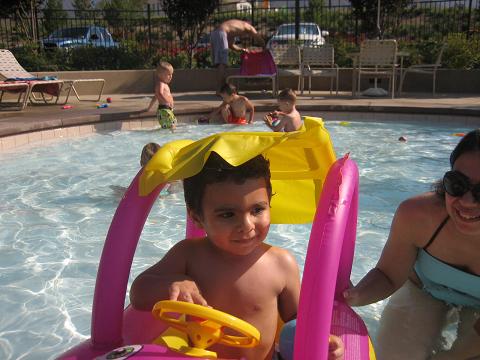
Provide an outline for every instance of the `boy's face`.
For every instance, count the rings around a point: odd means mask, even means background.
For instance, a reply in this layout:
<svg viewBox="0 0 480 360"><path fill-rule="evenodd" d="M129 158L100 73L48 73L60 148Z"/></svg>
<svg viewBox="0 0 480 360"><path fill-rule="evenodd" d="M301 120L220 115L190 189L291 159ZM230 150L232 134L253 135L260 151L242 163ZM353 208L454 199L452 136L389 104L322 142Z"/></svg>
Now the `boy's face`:
<svg viewBox="0 0 480 360"><path fill-rule="evenodd" d="M230 103L233 99L235 94L230 95L226 93L220 93L220 95L222 98L222 100L226 103Z"/></svg>
<svg viewBox="0 0 480 360"><path fill-rule="evenodd" d="M206 186L202 205L203 213L201 217L196 217L206 232L209 239L217 248L234 255L247 255L254 251L266 238L270 224L270 213L269 200L265 180L261 179L248 179L242 184L237 184L231 181L211 184Z"/></svg>
<svg viewBox="0 0 480 360"><path fill-rule="evenodd" d="M291 112L293 109L293 103L287 100L278 100L278 104L280 111L287 113Z"/></svg>
<svg viewBox="0 0 480 360"><path fill-rule="evenodd" d="M168 84L171 82L173 75L173 71L168 70L164 69L164 70L159 71L158 76L160 80L161 81L167 84Z"/></svg>

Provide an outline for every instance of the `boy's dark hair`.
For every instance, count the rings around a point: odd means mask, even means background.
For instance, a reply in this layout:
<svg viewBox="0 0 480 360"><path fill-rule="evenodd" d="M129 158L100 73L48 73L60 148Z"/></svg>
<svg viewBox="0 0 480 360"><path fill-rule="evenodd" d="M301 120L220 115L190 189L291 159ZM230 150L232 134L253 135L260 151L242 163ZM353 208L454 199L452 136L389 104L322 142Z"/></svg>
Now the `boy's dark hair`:
<svg viewBox="0 0 480 360"><path fill-rule="evenodd" d="M211 184L232 181L237 184L242 184L248 179L255 179L264 178L266 185L267 193L270 201L272 193L271 178L269 165L269 161L261 155L259 155L236 167L232 166L216 153L212 152L201 171L197 174L183 180L185 201L188 208L198 215L202 215L202 211L203 197L205 192L206 186Z"/></svg>
<svg viewBox="0 0 480 360"><path fill-rule="evenodd" d="M294 104L296 103L296 96L295 91L289 88L287 88L283 90L278 94L278 98L279 100L288 101Z"/></svg>
<svg viewBox="0 0 480 360"><path fill-rule="evenodd" d="M226 94L230 96L237 93L237 90L235 86L231 84L227 83L223 85L220 90L220 94Z"/></svg>
<svg viewBox="0 0 480 360"><path fill-rule="evenodd" d="M161 147L159 144L155 143L148 143L143 147L140 160L140 164L143 168L148 162L153 156Z"/></svg>
<svg viewBox="0 0 480 360"><path fill-rule="evenodd" d="M477 151L480 151L480 128L473 130L463 136L459 143L455 147L450 156L450 165L453 169L454 164L459 157L465 153ZM445 190L443 184L443 180L437 180L433 185L433 191L438 195L443 198L445 194Z"/></svg>

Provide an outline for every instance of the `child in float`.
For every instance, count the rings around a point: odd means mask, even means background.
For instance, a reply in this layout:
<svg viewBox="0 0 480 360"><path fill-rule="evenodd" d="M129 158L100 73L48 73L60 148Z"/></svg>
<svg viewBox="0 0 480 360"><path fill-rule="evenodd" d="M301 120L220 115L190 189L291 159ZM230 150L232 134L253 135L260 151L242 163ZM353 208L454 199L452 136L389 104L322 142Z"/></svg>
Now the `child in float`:
<svg viewBox="0 0 480 360"><path fill-rule="evenodd" d="M177 120L173 112L174 104L172 95L168 84L171 82L174 70L172 65L169 62L161 61L156 70L156 75L155 94L145 111L150 111L157 100L158 101L157 118L160 126L164 129L168 129L175 130L177 122Z"/></svg>
<svg viewBox="0 0 480 360"><path fill-rule="evenodd" d="M151 142L153 143L148 143L143 147L140 158L140 164L142 168L146 165L155 154L161 147L161 145ZM166 184L158 196L165 196L182 191L182 186L180 181L174 181ZM126 188L122 186L111 185L110 188L114 193L116 197L121 198L126 193Z"/></svg>
<svg viewBox="0 0 480 360"><path fill-rule="evenodd" d="M265 115L264 120L265 124L271 129L276 132L287 132L296 131L300 129L303 123L300 115L296 108L296 94L292 89L286 88L280 92L277 99L279 111L275 111Z"/></svg>
<svg viewBox="0 0 480 360"><path fill-rule="evenodd" d="M278 316L285 322L296 319L300 288L299 270L295 258L286 250L264 243L270 226L270 201L272 194L269 163L263 156L259 155L239 166L233 167L213 151L201 171L192 177L184 179L184 191L188 214L199 227L205 229L206 237L182 240L172 247L160 261L142 273L134 280L130 292L130 300L133 307L140 310L150 310L157 301L166 299L184 301L211 307L229 313L254 325L261 333L260 345L248 349L229 347L217 344L208 350L216 351L220 358L272 359ZM342 359L344 350L342 341L338 337L330 336L329 359Z"/></svg>
<svg viewBox="0 0 480 360"><path fill-rule="evenodd" d="M223 100L221 104L207 117L210 119L221 118L225 123L234 124L249 124L253 123L254 113L254 106L247 97L238 94L235 86L231 84L224 84L221 89L219 94ZM247 110L249 113L249 117L247 122L246 116Z"/></svg>

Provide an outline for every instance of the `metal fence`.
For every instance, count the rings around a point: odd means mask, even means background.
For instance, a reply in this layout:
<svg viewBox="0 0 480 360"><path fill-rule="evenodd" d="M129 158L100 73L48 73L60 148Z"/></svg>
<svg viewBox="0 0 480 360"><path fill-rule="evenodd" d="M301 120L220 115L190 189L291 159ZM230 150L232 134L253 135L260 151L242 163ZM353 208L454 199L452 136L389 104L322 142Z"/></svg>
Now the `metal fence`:
<svg viewBox="0 0 480 360"><path fill-rule="evenodd" d="M192 53L208 47L208 38L204 35L211 32L218 23L227 19L236 18L250 21L267 40L271 38L281 24L296 23L295 32L290 35L293 41L301 38L299 22L312 22L318 24L320 29L328 32L327 41L344 41L357 44L364 39L374 37L393 38L406 42L427 39L442 39L452 33L464 34L477 45L480 26L479 0L441 0L415 1L407 7L393 11L386 8L380 8L377 25L377 9L363 19L355 13L347 1L333 0L325 0L319 6L318 2L269 0L223 5L217 8L212 16L203 24L193 29L179 29L171 24L158 6L147 6L143 11L115 11L93 10L80 12L72 10L53 11L47 14L40 10L26 18L9 17L0 19L0 46L4 48L13 48L35 43L41 47L52 33L57 30L57 38L65 39L61 31L73 32L75 28L82 40L72 43L58 41L50 41L50 45L64 47L83 45L125 47L148 53L156 52L165 55L174 56L182 52ZM89 38L81 33L86 28L90 29ZM97 28L91 38L92 27ZM109 38L110 33L114 40Z"/></svg>

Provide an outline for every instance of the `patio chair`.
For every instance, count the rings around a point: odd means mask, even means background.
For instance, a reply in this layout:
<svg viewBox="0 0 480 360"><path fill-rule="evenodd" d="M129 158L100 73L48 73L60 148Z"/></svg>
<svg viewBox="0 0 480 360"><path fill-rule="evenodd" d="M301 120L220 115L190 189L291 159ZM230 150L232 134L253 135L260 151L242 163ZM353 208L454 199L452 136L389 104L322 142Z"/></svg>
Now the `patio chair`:
<svg viewBox="0 0 480 360"><path fill-rule="evenodd" d="M389 78L390 85L391 98L394 99L395 87L395 82L397 50L397 44L396 40L367 40L361 43L360 50L353 71L353 76L354 80L352 86L352 93L353 97L357 91L359 94L361 87L361 79L363 75L369 78Z"/></svg>
<svg viewBox="0 0 480 360"><path fill-rule="evenodd" d="M301 80L302 75L301 68L301 55L300 48L295 45L288 45L286 46L275 46L271 49L274 60L277 67L277 88L279 84L280 77L285 76L298 76L298 81L297 90L300 90Z"/></svg>
<svg viewBox="0 0 480 360"><path fill-rule="evenodd" d="M0 82L0 104L4 104L3 99L4 93L18 93L18 97L16 103L12 103L17 106L17 110L23 110L27 104L28 99L30 94L30 85L26 82L21 83L21 82L12 83L6 82ZM11 101L6 104L11 105ZM23 93L23 98L21 97Z"/></svg>
<svg viewBox="0 0 480 360"><path fill-rule="evenodd" d="M241 60L240 73L237 75L232 75L227 77L227 83L229 83L236 79L267 79L271 81L272 85L272 95L275 96L277 92L276 82L277 68L271 53L269 50L265 50L258 52L243 53L241 56Z"/></svg>
<svg viewBox="0 0 480 360"><path fill-rule="evenodd" d="M0 49L0 77L4 80L9 79L9 82L27 82L30 86L30 90L29 95L30 101L35 102L42 100L46 103L51 102L57 103L64 84L68 86L66 89L67 93L65 103L67 102L71 92L73 91L78 100L82 100L74 86L78 83L85 82L96 82L100 84L98 96L92 101L98 101L100 98L104 88L105 80L103 79L67 79L63 80L59 79L45 79L36 77L24 69L18 62L13 54L8 49ZM45 96L46 93L51 96L48 100ZM42 95L40 100L36 94Z"/></svg>
<svg viewBox="0 0 480 360"><path fill-rule="evenodd" d="M334 57L334 47L328 43L320 47L303 47L302 73L301 88L302 95L304 90L304 77L308 75L309 91L309 95L311 92L311 83L312 77L330 77L330 94L332 94L333 85L333 81L335 78L336 89L336 93L338 96L338 88L339 68L337 64L335 64Z"/></svg>
<svg viewBox="0 0 480 360"><path fill-rule="evenodd" d="M403 73L400 79L399 92L401 94L403 89L403 85L405 80L405 78L408 73L412 73L423 74L432 76L432 95L435 95L436 91L436 76L438 68L440 68L443 54L447 44L443 44L438 55L434 64L422 64L412 65L403 71Z"/></svg>

